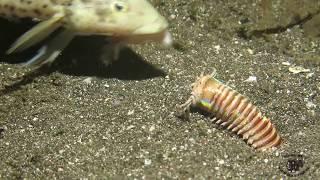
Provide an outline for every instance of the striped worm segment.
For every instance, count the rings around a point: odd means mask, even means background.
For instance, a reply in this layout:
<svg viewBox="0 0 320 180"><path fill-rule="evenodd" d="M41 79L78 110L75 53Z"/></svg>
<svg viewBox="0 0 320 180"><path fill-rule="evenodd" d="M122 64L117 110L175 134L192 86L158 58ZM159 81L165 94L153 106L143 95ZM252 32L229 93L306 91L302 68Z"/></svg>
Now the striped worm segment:
<svg viewBox="0 0 320 180"><path fill-rule="evenodd" d="M216 123L221 125L227 129L240 135L251 146L259 150L266 150L270 148L275 147L281 144L281 139L275 128L269 119L263 116L256 106L255 106L244 96L215 79L212 75L207 75L205 76L201 76L193 85L193 90L192 95L188 101L183 106L194 106L212 114L216 118Z"/></svg>

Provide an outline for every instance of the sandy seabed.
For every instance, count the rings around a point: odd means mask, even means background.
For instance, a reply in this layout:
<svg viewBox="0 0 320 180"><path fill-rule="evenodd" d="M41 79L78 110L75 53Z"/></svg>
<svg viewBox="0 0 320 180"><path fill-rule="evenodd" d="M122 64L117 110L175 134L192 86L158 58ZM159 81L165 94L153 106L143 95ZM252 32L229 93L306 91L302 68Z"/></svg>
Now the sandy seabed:
<svg viewBox="0 0 320 180"><path fill-rule="evenodd" d="M108 66L99 59L108 59L108 47L100 37L80 37L74 40L53 65L35 70L21 67L18 63L28 59L33 54L34 50L11 56L5 56L5 51L15 39L33 25L28 23L11 23L1 18L0 57L0 179L50 179L54 178L65 179L74 178L161 179L279 179L294 175L298 179L317 179L320 175L320 109L320 65L319 16L320 6L318 1L278 0L250 0L226 1L210 0L172 1L154 0L153 4L168 18L175 43L173 48L166 48L156 44L132 46L121 51L120 60ZM249 98L264 114L270 118L284 140L283 144L273 152L259 152L250 147L241 138L214 124L209 117L196 111L191 113L189 122L175 117L176 105L186 101L191 91L190 85L201 72L211 73L215 68L217 72L216 78ZM299 66L301 71L294 72L295 68Z"/></svg>

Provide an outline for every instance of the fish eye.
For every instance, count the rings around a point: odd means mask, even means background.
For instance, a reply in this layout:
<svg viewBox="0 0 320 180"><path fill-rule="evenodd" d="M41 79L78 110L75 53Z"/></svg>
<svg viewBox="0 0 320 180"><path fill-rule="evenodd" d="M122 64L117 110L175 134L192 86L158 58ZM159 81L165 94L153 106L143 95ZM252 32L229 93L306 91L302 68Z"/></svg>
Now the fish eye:
<svg viewBox="0 0 320 180"><path fill-rule="evenodd" d="M113 4L113 8L118 12L121 12L126 10L126 6L124 2L116 2Z"/></svg>
<svg viewBox="0 0 320 180"><path fill-rule="evenodd" d="M118 12L119 11L123 10L124 7L120 4L115 3L117 4L115 4L115 8Z"/></svg>

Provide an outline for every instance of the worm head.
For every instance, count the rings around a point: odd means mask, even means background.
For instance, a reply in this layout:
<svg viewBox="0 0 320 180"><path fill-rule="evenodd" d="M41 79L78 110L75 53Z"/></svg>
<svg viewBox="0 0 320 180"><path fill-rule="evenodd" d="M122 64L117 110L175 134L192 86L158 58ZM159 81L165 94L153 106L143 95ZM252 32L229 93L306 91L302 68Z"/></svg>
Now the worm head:
<svg viewBox="0 0 320 180"><path fill-rule="evenodd" d="M211 77L212 79L211 75L204 75L202 74L201 76L197 78L197 79L193 85L192 95L195 96L195 101L198 101L202 94L207 82Z"/></svg>

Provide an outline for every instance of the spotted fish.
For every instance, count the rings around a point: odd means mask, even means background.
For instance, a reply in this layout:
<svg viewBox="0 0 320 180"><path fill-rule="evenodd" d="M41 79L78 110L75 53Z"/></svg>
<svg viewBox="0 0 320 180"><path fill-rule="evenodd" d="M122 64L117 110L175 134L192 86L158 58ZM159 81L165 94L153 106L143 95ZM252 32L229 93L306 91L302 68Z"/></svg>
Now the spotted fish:
<svg viewBox="0 0 320 180"><path fill-rule="evenodd" d="M41 65L53 62L61 52L70 42L76 35L102 35L112 37L115 41L123 43L140 43L148 41L153 41L162 42L169 45L172 41L171 36L167 29L168 23L164 17L160 15L156 9L146 0L0 0L0 16L10 19L13 18L32 18L33 20L40 21L37 25L28 31L15 41L7 52L9 54L22 51L40 42L54 32L58 33L46 44L42 46L34 57L25 63L25 65ZM63 30L58 30L59 27Z"/></svg>

